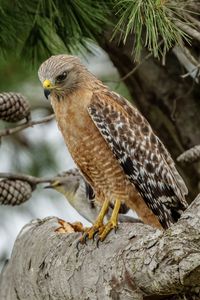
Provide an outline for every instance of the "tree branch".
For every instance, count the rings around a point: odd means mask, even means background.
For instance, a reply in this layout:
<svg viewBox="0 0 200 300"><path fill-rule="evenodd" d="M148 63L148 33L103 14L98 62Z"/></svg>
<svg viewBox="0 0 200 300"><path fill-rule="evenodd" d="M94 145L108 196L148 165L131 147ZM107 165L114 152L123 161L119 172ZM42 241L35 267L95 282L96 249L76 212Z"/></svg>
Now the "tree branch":
<svg viewBox="0 0 200 300"><path fill-rule="evenodd" d="M0 278L0 300L39 299L133 299L137 300L146 299L157 299L154 295L168 295L166 299L179 299L178 294L190 295L185 299L199 299L200 281L200 195L198 195L179 221L165 232L158 231L144 224L120 224L117 234L111 233L104 242L97 247L95 242L88 241L87 245L81 245L78 253L77 242L80 237L79 233L64 234L55 232L58 225L58 219L54 217L34 221L24 227L16 240L10 261L5 267ZM193 292L197 294L197 298L190 297Z"/></svg>
<svg viewBox="0 0 200 300"><path fill-rule="evenodd" d="M177 161L179 162L186 163L192 163L197 161L200 160L200 145L197 145L184 152L180 155L177 157Z"/></svg>
<svg viewBox="0 0 200 300"><path fill-rule="evenodd" d="M42 177L42 178L29 175L26 174L16 173L0 172L0 178L4 178L15 180L19 180L26 181L33 185L36 185L42 183L47 183L51 181L52 179L52 177Z"/></svg>
<svg viewBox="0 0 200 300"><path fill-rule="evenodd" d="M29 127L32 127L39 124L45 123L52 120L53 118L54 120L54 114L52 114L50 115L45 117L39 120L35 120L31 121L28 122L17 126L18 127L11 128L7 128L3 130L0 131L0 138L2 137L16 133Z"/></svg>

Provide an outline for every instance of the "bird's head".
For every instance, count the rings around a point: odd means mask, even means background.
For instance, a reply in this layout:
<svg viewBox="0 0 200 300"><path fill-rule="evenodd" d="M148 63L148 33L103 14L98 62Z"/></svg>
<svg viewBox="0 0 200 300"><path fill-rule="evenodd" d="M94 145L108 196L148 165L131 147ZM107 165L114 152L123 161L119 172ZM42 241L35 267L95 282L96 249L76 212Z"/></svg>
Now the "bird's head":
<svg viewBox="0 0 200 300"><path fill-rule="evenodd" d="M72 202L74 198L74 196L80 185L81 180L81 176L77 169L73 170L70 170L58 175L49 182L49 186L48 184L45 188L53 189L62 194L69 199L70 202Z"/></svg>
<svg viewBox="0 0 200 300"><path fill-rule="evenodd" d="M43 62L39 69L38 74L40 80L43 86L46 99L49 95L54 93L58 98L64 94L65 95L71 92L79 86L83 81L84 76L83 75L84 72L87 71L85 67L81 63L79 58L74 56L68 55L62 54L64 55L59 55L51 56L50 58Z"/></svg>
<svg viewBox="0 0 200 300"><path fill-rule="evenodd" d="M64 180L58 179L57 180L53 180L49 183L50 184L44 187L48 189L53 189L65 195L66 193L67 188L67 184L64 184L66 183L62 181Z"/></svg>

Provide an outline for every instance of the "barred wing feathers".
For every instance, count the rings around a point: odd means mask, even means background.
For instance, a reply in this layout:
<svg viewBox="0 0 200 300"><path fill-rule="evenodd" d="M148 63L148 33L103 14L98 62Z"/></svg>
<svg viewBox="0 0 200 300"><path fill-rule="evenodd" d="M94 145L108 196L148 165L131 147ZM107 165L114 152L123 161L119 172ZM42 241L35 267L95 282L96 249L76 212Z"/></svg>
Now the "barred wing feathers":
<svg viewBox="0 0 200 300"><path fill-rule="evenodd" d="M149 124L137 109L130 105L127 100L115 93L108 91L94 93L91 103L88 109L89 114L98 129L110 147L113 153L130 181L136 188L141 195L148 206L158 218L162 226L166 229L180 217L180 213L188 206L184 196L187 194L187 187L176 169L173 161L167 150L159 139L154 133Z"/></svg>

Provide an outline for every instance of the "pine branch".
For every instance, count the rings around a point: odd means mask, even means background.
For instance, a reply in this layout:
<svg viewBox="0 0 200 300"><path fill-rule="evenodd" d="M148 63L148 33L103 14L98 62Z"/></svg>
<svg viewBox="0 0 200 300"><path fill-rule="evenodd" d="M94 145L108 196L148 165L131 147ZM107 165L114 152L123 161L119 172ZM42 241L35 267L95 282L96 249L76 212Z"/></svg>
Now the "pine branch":
<svg viewBox="0 0 200 300"><path fill-rule="evenodd" d="M115 37L118 32L121 32L121 39L125 44L129 34L134 33L133 49L136 60L139 60L141 51L143 47L147 47L154 57L165 56L166 52L176 44L182 46L184 41L189 42L192 37L198 38L198 31L195 29L196 23L189 23L187 16L193 13L187 10L187 5L191 1L176 1L150 0L144 1L136 0L138 1L121 0L113 2L116 4L114 8L117 14L118 18L113 37ZM159 45L159 40L163 40L163 46Z"/></svg>
<svg viewBox="0 0 200 300"><path fill-rule="evenodd" d="M133 55L137 60L143 47L147 47L150 52L156 57L165 56L166 52L173 47L176 43L182 46L185 40L187 42L194 37L199 40L199 24L196 14L200 4L190 0L186 1L170 0L166 1L160 0L148 0L144 1L138 0L134 1L124 0L101 1L93 0L55 1L51 0L31 1L22 1L16 0L14 6L10 6L5 0L0 5L0 27L1 31L0 44L0 50L15 49L15 54L21 55L30 62L38 63L45 59L50 55L63 52L67 52L72 54L81 53L85 54L85 50L90 50L89 43L96 42L103 38L104 29L114 30L114 36L121 35L121 40L125 43L129 34L134 33L134 39L132 42ZM163 45L159 45L160 40L163 40Z"/></svg>
<svg viewBox="0 0 200 300"><path fill-rule="evenodd" d="M0 6L5 12L5 14L0 22L0 25L5 21L10 24L12 33L16 38L12 40L11 45L17 54L23 56L26 60L35 64L42 61L52 54L66 52L75 54L88 50L88 41L96 41L96 38L102 33L103 29L110 21L108 17L109 11L107 7L106 1L100 1L87 0L83 1L79 0L67 1L55 1L51 0L31 1L17 0L13 6L11 6L4 1ZM1 36L6 37L7 36L6 25L1 32Z"/></svg>

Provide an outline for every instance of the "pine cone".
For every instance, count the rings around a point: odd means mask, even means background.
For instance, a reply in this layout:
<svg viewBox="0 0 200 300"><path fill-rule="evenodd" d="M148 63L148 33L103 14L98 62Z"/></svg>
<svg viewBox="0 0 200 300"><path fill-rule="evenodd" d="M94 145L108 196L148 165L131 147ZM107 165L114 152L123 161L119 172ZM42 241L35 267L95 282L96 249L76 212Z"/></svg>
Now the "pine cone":
<svg viewBox="0 0 200 300"><path fill-rule="evenodd" d="M28 102L25 98L24 96L19 93L7 92L3 93L0 93L0 119L10 122L17 122L25 118L28 122L30 119L30 106Z"/></svg>
<svg viewBox="0 0 200 300"><path fill-rule="evenodd" d="M19 205L25 202L31 197L33 189L31 185L26 181L16 180L4 179L0 181L0 204L7 205L13 205L11 206Z"/></svg>

